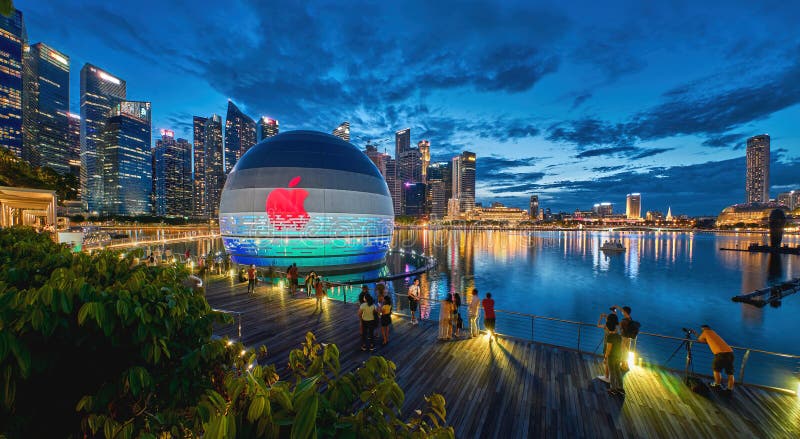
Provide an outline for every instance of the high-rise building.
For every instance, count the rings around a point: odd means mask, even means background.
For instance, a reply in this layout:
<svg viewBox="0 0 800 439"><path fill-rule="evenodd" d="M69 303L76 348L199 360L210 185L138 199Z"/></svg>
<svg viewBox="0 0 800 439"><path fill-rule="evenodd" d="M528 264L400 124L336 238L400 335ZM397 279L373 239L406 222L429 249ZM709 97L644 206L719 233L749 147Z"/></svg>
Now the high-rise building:
<svg viewBox="0 0 800 439"><path fill-rule="evenodd" d="M154 204L156 216L188 216L192 214L191 147L186 139L174 139L174 131L162 129L161 134L162 138L156 142L154 150L154 159L153 174L155 200Z"/></svg>
<svg viewBox="0 0 800 439"><path fill-rule="evenodd" d="M37 166L49 167L61 174L70 173L70 148L68 135L69 125L68 117L69 107L69 82L70 70L69 57L40 42L25 48L24 55L23 132L23 155L26 160Z"/></svg>
<svg viewBox="0 0 800 439"><path fill-rule="evenodd" d="M193 186L193 216L200 218L207 218L207 213L205 173L205 129L207 118L195 116L193 118L193 150L192 148L193 160L192 178Z"/></svg>
<svg viewBox="0 0 800 439"><path fill-rule="evenodd" d="M175 142L173 131L161 129L161 134L162 138L156 141L155 145L152 149L152 196L151 203L154 215L162 217L166 215L166 187L165 162L164 157L167 145Z"/></svg>
<svg viewBox="0 0 800 439"><path fill-rule="evenodd" d="M102 207L104 198L103 189L103 165L99 158L98 149L103 140L103 135L109 115L116 106L126 98L126 82L93 65L87 63L82 67L80 75L80 112L81 126L80 130L81 148L81 165L80 174L82 199L84 210L90 212L98 212Z"/></svg>
<svg viewBox="0 0 800 439"><path fill-rule="evenodd" d="M386 178L386 161L389 156L384 153L380 153L375 145L367 144L364 151L365 155L372 161L381 173L385 180Z"/></svg>
<svg viewBox="0 0 800 439"><path fill-rule="evenodd" d="M426 213L426 185L423 183L408 182L403 184L404 197L405 203L404 210L405 215L420 217Z"/></svg>
<svg viewBox="0 0 800 439"><path fill-rule="evenodd" d="M794 210L800 208L800 190L793 190L789 192L780 193L776 198L777 202L784 205L790 210Z"/></svg>
<svg viewBox="0 0 800 439"><path fill-rule="evenodd" d="M476 154L471 152L465 151L461 155L457 156L452 159L452 198L460 200L460 208L461 212L468 212L475 207L475 186L476 164Z"/></svg>
<svg viewBox="0 0 800 439"><path fill-rule="evenodd" d="M104 127L102 141L98 142L98 160L102 165L102 184L104 197L101 209L105 213L116 215L142 215L151 213L152 181L151 120L151 102L131 101L120 101L111 111Z"/></svg>
<svg viewBox="0 0 800 439"><path fill-rule="evenodd" d="M410 128L405 128L407 129L400 130L396 132L395 141L395 159L399 160L400 155L411 148L410 132Z"/></svg>
<svg viewBox="0 0 800 439"><path fill-rule="evenodd" d="M206 120L204 138L204 146L205 188L206 216L210 218L217 218L219 214L219 206L221 194L226 178L224 159L223 137L222 132L222 121L220 116L215 114Z"/></svg>
<svg viewBox="0 0 800 439"><path fill-rule="evenodd" d="M80 156L80 149L81 145L80 140L80 132L81 120L79 114L72 113L68 113L68 131L67 136L69 148L69 159L70 173L80 178L80 171L81 167ZM78 197L80 200L80 185L78 185Z"/></svg>
<svg viewBox="0 0 800 439"><path fill-rule="evenodd" d="M423 140L418 143L418 148L420 156L421 164L421 182L427 183L427 173L428 167L430 163L430 142L427 140Z"/></svg>
<svg viewBox="0 0 800 439"><path fill-rule="evenodd" d="M436 162L428 165L426 170L427 188L427 211L432 219L440 219L447 215L447 201L451 196L452 191L451 186L452 179L451 162Z"/></svg>
<svg viewBox="0 0 800 439"><path fill-rule="evenodd" d="M258 142L262 141L279 133L279 121L265 116L262 116L259 122L259 137Z"/></svg>
<svg viewBox="0 0 800 439"><path fill-rule="evenodd" d="M641 219L641 195L638 193L632 193L627 195L626 200L626 215L627 219Z"/></svg>
<svg viewBox="0 0 800 439"><path fill-rule="evenodd" d="M593 206L592 212L597 215L601 217L613 215L613 204L609 202L602 202L600 203L595 203Z"/></svg>
<svg viewBox="0 0 800 439"><path fill-rule="evenodd" d="M256 137L257 133L255 121L245 114L229 99L225 125L225 174L229 173L240 157L256 143Z"/></svg>
<svg viewBox="0 0 800 439"><path fill-rule="evenodd" d="M342 139L348 142L350 141L350 125L349 121L346 121L341 124L335 129L334 129L332 133L333 135Z"/></svg>
<svg viewBox="0 0 800 439"><path fill-rule="evenodd" d="M385 178L389 189L390 195L392 199L394 212L395 215L402 215L402 192L400 186L401 185L400 181L397 177L397 161L391 157L387 157L385 161L386 169L386 174Z"/></svg>
<svg viewBox="0 0 800 439"><path fill-rule="evenodd" d="M22 104L23 94L23 51L27 40L22 13L18 10L13 10L9 16L0 14L0 65L3 65L0 69L0 147L4 147L19 158L24 158L23 145L23 130L22 126L23 118Z"/></svg>
<svg viewBox="0 0 800 439"><path fill-rule="evenodd" d="M538 195L531 195L529 203L529 216L531 221L537 221L539 217L539 199Z"/></svg>
<svg viewBox="0 0 800 439"><path fill-rule="evenodd" d="M746 203L763 203L769 201L769 178L770 156L770 138L768 134L763 134L747 138L746 157Z"/></svg>

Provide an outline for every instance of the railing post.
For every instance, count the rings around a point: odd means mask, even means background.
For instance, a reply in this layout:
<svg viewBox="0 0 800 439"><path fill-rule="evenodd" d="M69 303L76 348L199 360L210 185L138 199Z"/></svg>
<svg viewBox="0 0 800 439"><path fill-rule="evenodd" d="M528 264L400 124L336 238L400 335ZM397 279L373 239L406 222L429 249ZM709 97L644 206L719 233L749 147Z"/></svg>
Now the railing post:
<svg viewBox="0 0 800 439"><path fill-rule="evenodd" d="M242 315L240 312L238 315L238 337L241 341L242 335L242 324L241 326Z"/></svg>
<svg viewBox="0 0 800 439"><path fill-rule="evenodd" d="M743 357L742 362L740 367L739 382L738 384L744 384L744 377L745 367L749 357L750 353L750 349L747 349Z"/></svg>
<svg viewBox="0 0 800 439"><path fill-rule="evenodd" d="M535 342L535 316L531 316L531 341L534 342Z"/></svg>
<svg viewBox="0 0 800 439"><path fill-rule="evenodd" d="M581 351L580 347L581 343L581 333L582 325L579 324L578 327L577 345L577 349L580 354Z"/></svg>

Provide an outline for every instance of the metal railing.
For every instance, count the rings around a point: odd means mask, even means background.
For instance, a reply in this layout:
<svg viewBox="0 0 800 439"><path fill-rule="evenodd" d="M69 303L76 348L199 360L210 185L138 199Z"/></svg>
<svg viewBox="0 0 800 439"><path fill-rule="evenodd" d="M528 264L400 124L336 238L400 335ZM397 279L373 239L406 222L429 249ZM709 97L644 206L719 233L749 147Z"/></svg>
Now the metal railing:
<svg viewBox="0 0 800 439"><path fill-rule="evenodd" d="M230 315L234 316L235 320L237 323L237 336L241 341L242 335L242 320L243 312L234 311L214 308L212 308L212 311Z"/></svg>

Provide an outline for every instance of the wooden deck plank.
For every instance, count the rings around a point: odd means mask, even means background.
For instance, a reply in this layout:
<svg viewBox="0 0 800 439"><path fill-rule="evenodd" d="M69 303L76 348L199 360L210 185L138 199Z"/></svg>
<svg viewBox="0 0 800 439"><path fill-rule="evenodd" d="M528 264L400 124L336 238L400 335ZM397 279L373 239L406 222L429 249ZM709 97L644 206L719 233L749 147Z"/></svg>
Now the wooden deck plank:
<svg viewBox="0 0 800 439"><path fill-rule="evenodd" d="M749 386L739 386L730 399L715 393L705 398L691 393L674 373L651 367L634 367L624 378L625 400L608 396L605 385L594 378L603 371L598 357L552 346L506 338L491 342L484 336L447 342L437 341L437 321L411 325L405 317L394 315L388 346L378 346L374 353L362 352L355 305L327 300L323 313L314 313L315 301L304 296L291 297L284 291L268 286L260 286L255 294L247 294L245 285L218 278L207 284L206 296L212 307L242 313L242 342L250 346L266 345L269 353L267 362L275 364L279 374L285 374L289 351L299 346L307 331L314 332L320 342L336 343L340 347L342 370L352 370L372 355L383 355L397 365L397 380L405 392L404 413L423 407L425 396L438 391L447 399L447 421L454 427L457 437L547 438L641 437L800 437L800 405L796 397ZM237 338L236 325L219 327L215 334Z"/></svg>

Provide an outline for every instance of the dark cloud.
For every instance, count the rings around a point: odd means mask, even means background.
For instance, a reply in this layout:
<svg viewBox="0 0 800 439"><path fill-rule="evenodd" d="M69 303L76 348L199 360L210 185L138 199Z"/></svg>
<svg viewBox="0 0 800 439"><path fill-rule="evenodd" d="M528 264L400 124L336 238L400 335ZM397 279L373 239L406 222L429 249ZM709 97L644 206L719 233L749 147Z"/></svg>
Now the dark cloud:
<svg viewBox="0 0 800 439"><path fill-rule="evenodd" d="M734 133L730 134L726 134L714 136L708 138L702 142L703 146L718 148L728 148L739 149L743 147L746 136L740 133Z"/></svg>
<svg viewBox="0 0 800 439"><path fill-rule="evenodd" d="M676 148L654 148L650 149L647 149L631 157L635 160L653 156L656 155L673 150Z"/></svg>
<svg viewBox="0 0 800 439"><path fill-rule="evenodd" d="M592 97L592 93L590 92L585 92L578 94L573 100L573 102L571 108L573 110L580 106Z"/></svg>
<svg viewBox="0 0 800 439"><path fill-rule="evenodd" d="M638 151L638 148L627 146L620 147L613 147L601 148L586 150L581 152L574 157L578 158L582 158L602 156L609 155L607 156L624 155L634 152Z"/></svg>
<svg viewBox="0 0 800 439"><path fill-rule="evenodd" d="M623 165L620 165L616 166L603 166L591 168L593 172L602 173L606 173L620 170L625 168L625 166Z"/></svg>

